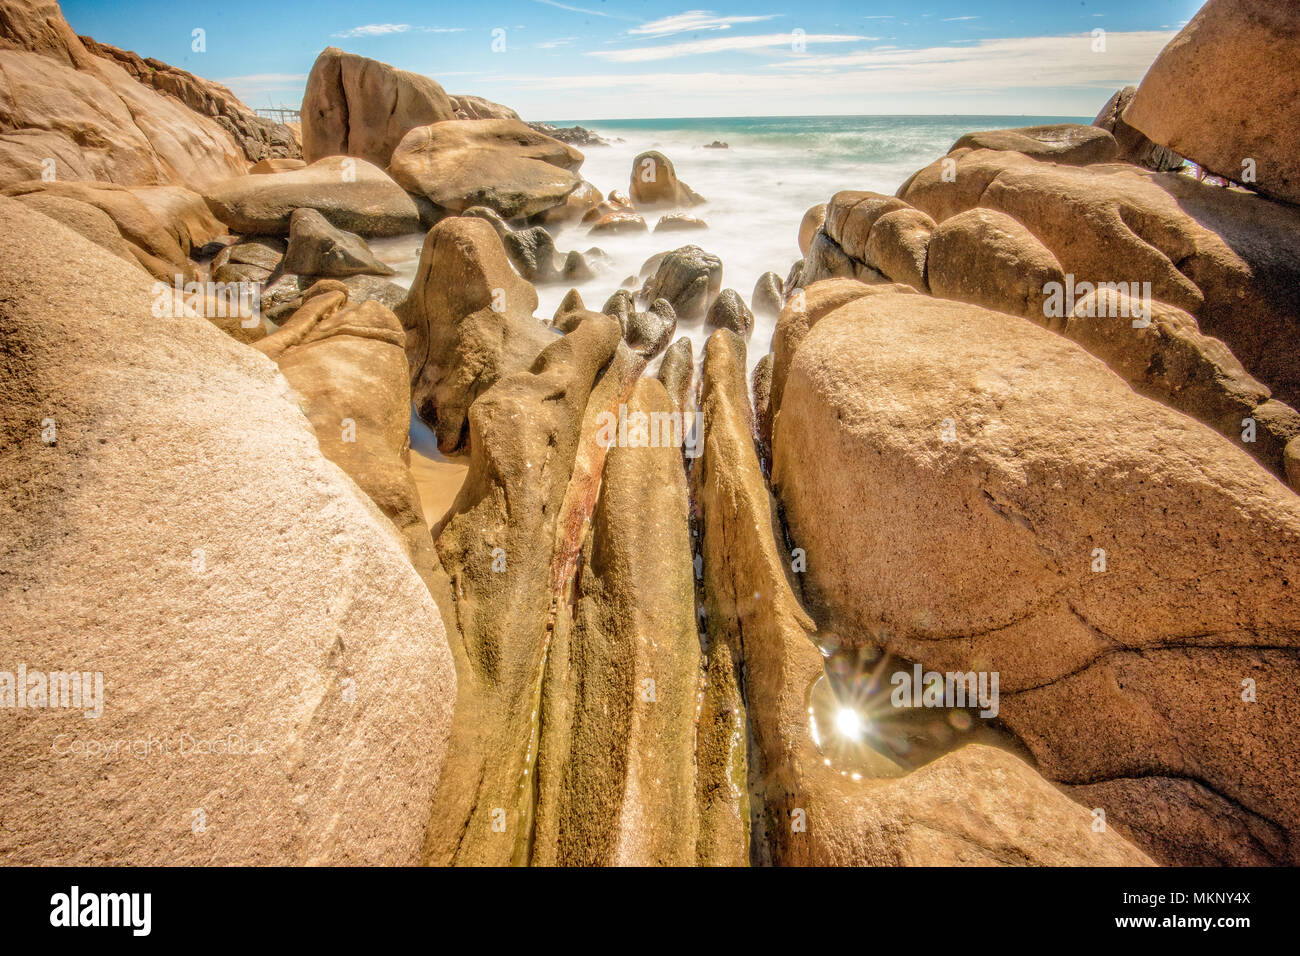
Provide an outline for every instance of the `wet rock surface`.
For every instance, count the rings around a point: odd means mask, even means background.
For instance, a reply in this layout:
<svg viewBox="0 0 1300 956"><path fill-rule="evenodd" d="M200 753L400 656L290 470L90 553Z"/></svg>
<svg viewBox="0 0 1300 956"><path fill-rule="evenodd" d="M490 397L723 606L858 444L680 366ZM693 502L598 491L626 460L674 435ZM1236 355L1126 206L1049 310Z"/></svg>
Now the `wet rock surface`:
<svg viewBox="0 0 1300 956"><path fill-rule="evenodd" d="M651 302L661 298L667 301L683 321L696 321L703 319L721 291L722 263L719 258L706 252L698 246L688 245L666 254L657 263L641 289L640 296L642 301ZM643 272L650 266L648 262Z"/></svg>

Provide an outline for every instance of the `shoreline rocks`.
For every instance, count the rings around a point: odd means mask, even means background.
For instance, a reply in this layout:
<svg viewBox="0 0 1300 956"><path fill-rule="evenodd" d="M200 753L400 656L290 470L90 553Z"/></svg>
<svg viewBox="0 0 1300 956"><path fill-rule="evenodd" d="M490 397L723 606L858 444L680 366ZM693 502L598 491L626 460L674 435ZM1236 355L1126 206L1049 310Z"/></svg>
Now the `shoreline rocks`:
<svg viewBox="0 0 1300 956"><path fill-rule="evenodd" d="M515 119L443 121L411 129L398 143L389 162L389 172L402 187L455 214L477 205L492 208L507 220L532 216L564 203L583 181L575 174L584 159L577 150L530 129Z"/></svg>
<svg viewBox="0 0 1300 956"><path fill-rule="evenodd" d="M793 539L808 552L807 591L820 623L845 642L876 642L938 670L988 669L1001 672L1001 721L1024 741L1047 777L1070 784L1148 777L1127 802L1104 808L1140 841L1166 827L1162 779L1194 778L1237 809L1224 820L1205 819L1184 861L1257 819L1293 835L1300 809L1284 784L1295 751L1284 732L1300 712L1293 652L1259 649L1296 631L1300 608L1287 584L1300 549L1300 500L1225 439L1194 420L1138 395L1100 361L1058 335L988 310L929 297L886 294L861 296L818 320L795 351L775 414L773 485L782 499ZM1261 707L1242 699L1244 673L1280 690ZM1239 564L1253 587L1239 590L1226 564ZM949 583L940 593L929 584L937 574Z"/></svg>
<svg viewBox="0 0 1300 956"><path fill-rule="evenodd" d="M41 179L97 181L126 186L181 185L196 189L243 172L245 153L216 119L192 110L183 99L161 93L140 81L115 60L95 55L67 24L56 3L44 0L7 4L0 25L0 113L0 186Z"/></svg>
<svg viewBox="0 0 1300 956"><path fill-rule="evenodd" d="M420 859L448 741L457 680L439 611L410 562L392 522L324 454L285 380L270 361L198 318L150 318L151 279L80 236L11 199L0 199L0 226L23 243L0 243L0 327L25 359L0 370L5 393L18 399L0 409L0 509L7 532L0 544L6 612L6 657L103 674L102 711L87 739L132 741L146 733L165 752L153 759L108 746L67 759L67 712L32 710L9 724L0 757L0 859L15 865L415 865ZM213 695L213 687L239 687L239 693Z"/></svg>
<svg viewBox="0 0 1300 956"><path fill-rule="evenodd" d="M329 47L316 58L308 77L302 105L302 129L303 159L309 164L337 155L356 157L381 168L387 166L396 147L411 129L457 118L451 99L437 82L428 77L400 70L387 64Z"/></svg>
<svg viewBox="0 0 1300 956"><path fill-rule="evenodd" d="M1123 121L1154 141L1213 173L1275 199L1300 204L1300 145L1296 138L1300 123L1300 85L1294 65L1300 53L1300 13L1292 5L1260 0L1209 0L1158 55L1123 113Z"/></svg>
<svg viewBox="0 0 1300 956"><path fill-rule="evenodd" d="M422 222L430 213L380 169L363 159L333 155L300 169L270 174L244 175L207 188L202 194L213 214L233 231L247 234L288 235L292 213L299 208L311 208L322 214L334 227L368 237L395 236L420 231Z"/></svg>

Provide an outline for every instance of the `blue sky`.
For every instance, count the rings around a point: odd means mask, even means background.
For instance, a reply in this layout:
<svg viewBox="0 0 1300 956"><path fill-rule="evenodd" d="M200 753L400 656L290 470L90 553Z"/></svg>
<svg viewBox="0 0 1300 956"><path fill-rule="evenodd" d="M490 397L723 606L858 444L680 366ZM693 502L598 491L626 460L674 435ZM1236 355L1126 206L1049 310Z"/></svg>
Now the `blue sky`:
<svg viewBox="0 0 1300 956"><path fill-rule="evenodd" d="M1092 115L1118 86L1139 81L1157 52L1200 6L1200 0L830 0L744 0L485 0L477 3L329 0L226 0L197 7L168 0L143 0L134 3L64 0L63 12L76 31L226 83L251 106L298 105L309 68L320 50L330 45L432 76L451 93L473 93L514 107L527 119L602 119L651 117L890 113ZM206 52L191 50L195 28L205 30ZM1105 30L1105 50L1095 50L1094 30Z"/></svg>

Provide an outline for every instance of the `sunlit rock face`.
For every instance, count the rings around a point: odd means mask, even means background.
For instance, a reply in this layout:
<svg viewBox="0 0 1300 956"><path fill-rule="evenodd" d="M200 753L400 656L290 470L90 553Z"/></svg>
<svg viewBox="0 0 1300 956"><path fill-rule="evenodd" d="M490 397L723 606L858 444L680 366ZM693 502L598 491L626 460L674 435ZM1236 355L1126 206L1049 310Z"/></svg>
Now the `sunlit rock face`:
<svg viewBox="0 0 1300 956"><path fill-rule="evenodd" d="M152 281L145 273L18 202L0 198L0 235L23 239L0 242L0 325L5 343L25 357L0 371L0 448L0 579L6 626L0 645L5 660L103 675L102 711L94 720L55 709L6 710L0 757L0 860L16 864L334 864L407 865L419 862L448 739L457 680L440 615L392 523L324 453L294 393L271 361L199 317L151 318Z"/></svg>
<svg viewBox="0 0 1300 956"><path fill-rule="evenodd" d="M124 185L178 184L198 188L243 172L246 157L229 133L210 114L189 108L183 101L146 86L113 59L97 55L74 33L53 0L6 3L0 23L0 95L6 105L0 111L0 186L46 178L108 182Z"/></svg>
<svg viewBox="0 0 1300 956"><path fill-rule="evenodd" d="M1187 417L1137 395L1101 362L1059 336L1003 314L920 295L861 296L818 320L793 356L773 431L774 479L794 541L808 552L807 594L818 622L842 643L877 644L940 671L999 671L1002 723L1024 742L1047 777L1073 785L1135 779L1107 812L1150 846L1180 843L1177 860L1291 861L1290 839L1300 819L1293 789L1294 749L1285 730L1300 714L1294 646L1300 609L1292 586L1300 550L1300 500L1231 442ZM1161 808L1170 804L1218 808L1170 820ZM1260 835L1236 851L1228 834L1248 831ZM1246 692L1248 681L1276 688L1264 700Z"/></svg>
<svg viewBox="0 0 1300 956"><path fill-rule="evenodd" d="M1217 174L1290 204L1300 202L1300 163L1297 159L1296 129L1300 128L1300 87L1294 66L1300 50L1300 14L1293 5L1262 0L1209 0L1162 51L1144 77L1122 119L1155 141Z"/></svg>

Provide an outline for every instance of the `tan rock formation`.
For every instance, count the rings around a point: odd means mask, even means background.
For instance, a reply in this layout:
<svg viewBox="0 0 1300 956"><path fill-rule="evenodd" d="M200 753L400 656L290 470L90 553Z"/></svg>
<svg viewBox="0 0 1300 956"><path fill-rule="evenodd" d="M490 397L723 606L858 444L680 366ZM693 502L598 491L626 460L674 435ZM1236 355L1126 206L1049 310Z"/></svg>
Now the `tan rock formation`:
<svg viewBox="0 0 1300 956"><path fill-rule="evenodd" d="M0 242L0 322L6 342L25 357L0 371L0 414L3 541L4 658L38 667L103 673L102 716L47 709L8 713L0 763L0 860L32 865L410 864L419 859L444 753L456 684L438 613L392 525L326 457L273 363L199 319L152 319L149 278L70 230L12 200L0 199L0 234L23 240Z"/></svg>
<svg viewBox="0 0 1300 956"><path fill-rule="evenodd" d="M235 232L254 234L288 235L291 214L298 208L316 209L333 225L364 237L391 236L420 231L422 211L415 198L408 194L382 170L360 158L335 156L316 161L305 168L272 174L246 174L222 182L202 191L213 214Z"/></svg>
<svg viewBox="0 0 1300 956"><path fill-rule="evenodd" d="M410 386L405 354L405 335L399 320L389 309L374 300L350 305L345 291L327 291L309 296L301 308L274 333L256 344L257 349L275 361L302 401L302 408L318 438L322 453L343 470L395 525L405 543L411 563L430 587L441 573L409 464Z"/></svg>
<svg viewBox="0 0 1300 956"><path fill-rule="evenodd" d="M791 362L775 425L773 474L795 542L809 554L806 589L821 624L846 642L875 642L936 670L990 670L1001 672L1001 720L1026 743L1046 777L1070 785L1130 780L1124 801L1104 806L1105 812L1153 852L1170 844L1166 810L1176 780L1224 808L1221 816L1203 816L1171 862L1201 860L1237 832L1267 830L1283 837L1248 851L1277 862L1293 861L1300 810L1289 782L1296 772L1296 752L1286 730L1300 715L1296 648L1300 608L1288 583L1299 570L1300 501L1233 444L1188 417L1141 397L1097 359L1057 335L976 307L924 297L887 295L862 297L824 317L809 332ZM1242 692L1247 678L1270 691L1259 697Z"/></svg>
<svg viewBox="0 0 1300 956"><path fill-rule="evenodd" d="M655 149L640 154L634 159L629 190L631 201L639 206L693 206L705 201L700 195L678 179L672 161L664 154Z"/></svg>
<svg viewBox="0 0 1300 956"><path fill-rule="evenodd" d="M393 178L409 192L425 196L442 209L458 213L475 206L488 206L506 219L528 217L564 203L583 181L576 173L584 158L577 150L531 129L517 120L494 119L439 122L411 129L394 149L388 168Z"/></svg>
<svg viewBox="0 0 1300 956"><path fill-rule="evenodd" d="M0 185L50 178L110 182L122 185L179 184L197 188L241 172L245 157L227 131L210 118L196 113L180 101L141 84L117 63L92 54L70 28L53 0L6 0L0 10Z"/></svg>
<svg viewBox="0 0 1300 956"><path fill-rule="evenodd" d="M533 287L513 271L499 237L489 223L479 218L453 217L441 222L426 235L416 275L406 299L395 310L405 329L413 398L418 414L434 428L443 454L464 451L470 437L468 415L471 404L499 380L529 367L544 347L552 342L556 334L532 317L539 301Z"/></svg>
<svg viewBox="0 0 1300 956"><path fill-rule="evenodd" d="M1118 157L1118 145L1109 131L1093 125L1073 124L1057 124L1051 125L967 133L956 141L950 151L961 149L987 149L1018 152L1037 160L1079 166L1110 162Z"/></svg>
<svg viewBox="0 0 1300 956"><path fill-rule="evenodd" d="M1123 115L1124 121L1155 141L1220 176L1286 202L1300 203L1300 81L1294 66L1300 55L1300 11L1292 4L1258 0L1209 0L1157 57Z"/></svg>
<svg viewBox="0 0 1300 956"><path fill-rule="evenodd" d="M393 151L410 129L456 118L455 106L439 84L431 78L397 69L387 64L329 47L319 54L308 77L302 105L302 135L303 157L309 164L330 156L355 156L381 168L388 166Z"/></svg>

